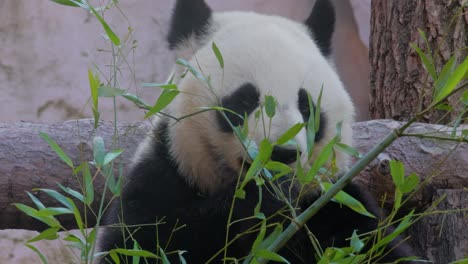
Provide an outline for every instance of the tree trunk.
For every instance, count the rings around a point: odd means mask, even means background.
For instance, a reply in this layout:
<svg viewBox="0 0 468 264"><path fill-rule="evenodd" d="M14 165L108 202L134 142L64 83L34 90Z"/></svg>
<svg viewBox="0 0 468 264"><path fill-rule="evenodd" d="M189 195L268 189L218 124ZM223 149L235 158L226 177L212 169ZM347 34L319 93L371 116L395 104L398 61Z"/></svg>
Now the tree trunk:
<svg viewBox="0 0 468 264"><path fill-rule="evenodd" d="M418 255L440 263L445 263L462 258L464 253L468 252L468 220L460 210L467 210L468 192L462 188L468 187L468 144L413 137L403 137L396 141L361 173L355 181L370 191L381 200L386 197L382 202L388 210L392 205L393 184L389 172L388 162L391 158L404 162L407 174L414 172L427 181L410 199L405 205L407 211L415 207L418 213L427 208L436 200L445 195L448 196L437 206L438 210L452 210L451 213L437 214L433 213L424 217L414 225L407 235L411 235L409 241L417 251ZM95 135L103 138L109 152L112 146L114 125L109 122L102 122L97 130L93 130L93 122L89 119L50 124L42 123L16 123L0 124L0 229L8 229L15 228L41 230L45 228L43 224L17 210L11 203L23 203L34 206L25 191L33 192L46 206L61 206L44 193L32 191L33 188L45 188L58 189L55 182L80 191L79 179L72 177L71 169L64 164L39 135L41 131L49 134L73 160L75 165L92 159L92 139ZM402 124L396 121L375 120L355 124L353 128L355 132L354 144L361 153L365 153L393 130ZM125 150L122 156L123 165L128 166L137 145L151 129L151 124L145 123L136 124L122 123L117 126L120 133L120 147ZM452 131L449 127L419 123L410 127L407 133L447 136ZM93 208L96 209L104 186L102 177L97 177L94 182L96 195ZM62 226L69 229L77 227L72 217L60 218ZM88 214L88 226L94 225L95 221L93 214ZM106 201L111 197L107 196Z"/></svg>
<svg viewBox="0 0 468 264"><path fill-rule="evenodd" d="M426 108L431 102L433 91L433 81L425 69L417 53L410 47L410 43L414 43L424 51L428 51L424 39L419 35L418 28L425 32L436 67L438 73L454 53L459 64L466 57L468 52L466 48L468 41L468 9L466 0L373 0L371 8L370 66L371 70L370 79L371 83L370 106L371 116L376 119L385 118L400 120L407 120L420 110ZM460 113L457 108L448 115L442 110L433 111L427 114L422 121L426 122L447 124ZM451 96L450 103L454 106L459 96Z"/></svg>

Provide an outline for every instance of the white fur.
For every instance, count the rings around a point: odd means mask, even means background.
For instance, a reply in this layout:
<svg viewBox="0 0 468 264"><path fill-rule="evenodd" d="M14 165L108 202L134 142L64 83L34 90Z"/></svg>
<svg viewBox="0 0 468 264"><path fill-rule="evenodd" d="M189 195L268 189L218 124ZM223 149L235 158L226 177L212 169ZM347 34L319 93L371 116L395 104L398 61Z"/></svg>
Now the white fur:
<svg viewBox="0 0 468 264"><path fill-rule="evenodd" d="M208 37L199 43L189 42L177 51L178 55L182 55L197 69L211 78L212 92L201 82L189 73L182 79L178 78L184 70L180 65L175 68L175 81L182 93L171 104L168 109L171 114L179 117L199 111L201 107L215 106L219 103L217 99L230 94L245 83L252 83L260 92L260 101L267 95L273 95L277 101L277 112L269 132L272 142L294 124L304 121L297 107L299 88L305 88L316 102L323 84L323 94L321 104L321 109L327 120L323 139L316 144L315 154L334 136L337 122L342 121L342 142L351 145L351 124L354 119L354 108L350 98L333 67L321 53L304 25L279 17L242 12L214 13ZM214 191L224 184L230 184L224 179L219 179L217 160L210 159L207 153L216 153L230 166L239 169L238 159L244 156L243 147L233 134L219 132L214 111L209 111L185 119L170 126L171 144L170 150L180 166L180 172L191 182L208 192ZM253 114L249 117L250 137L258 143L264 138L266 128L256 122ZM224 59L225 68L223 72L212 50L212 42L216 43ZM304 128L295 138L302 151L306 153L306 133ZM337 153L338 166L342 168L346 166L348 160L343 154ZM303 156L302 163L307 162Z"/></svg>

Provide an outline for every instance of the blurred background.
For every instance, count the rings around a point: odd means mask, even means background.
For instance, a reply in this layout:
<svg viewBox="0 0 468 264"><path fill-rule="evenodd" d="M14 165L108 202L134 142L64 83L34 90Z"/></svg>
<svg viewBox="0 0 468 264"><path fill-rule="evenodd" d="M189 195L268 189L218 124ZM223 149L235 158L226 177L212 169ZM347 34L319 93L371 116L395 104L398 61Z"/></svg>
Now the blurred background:
<svg viewBox="0 0 468 264"><path fill-rule="evenodd" d="M17 121L58 121L81 118L92 117L89 101L90 96L88 77L88 68L99 72L103 83L112 75L111 63L113 59L110 42L103 37L103 30L98 21L83 9L59 5L51 1L1 0L0 8L0 122ZM167 47L165 40L169 19L175 0L163 0L129 1L121 0L104 13L104 18L123 41L122 52L117 58L119 86L143 97L147 103L153 104L159 93L158 88L142 88L140 83L147 82L161 83L165 81L175 59ZM368 99L369 83L368 49L370 8L370 0L334 0L337 12L337 24L334 45L334 58L337 69L345 85L351 94L357 107L359 121L368 119ZM300 22L306 18L314 4L314 0L206 0L215 11L246 10L289 17ZM123 98L117 98L118 120L135 121L142 120L145 114ZM102 119L113 120L113 104L111 99L102 98L98 104ZM95 6L103 6L111 1L93 0L89 2Z"/></svg>

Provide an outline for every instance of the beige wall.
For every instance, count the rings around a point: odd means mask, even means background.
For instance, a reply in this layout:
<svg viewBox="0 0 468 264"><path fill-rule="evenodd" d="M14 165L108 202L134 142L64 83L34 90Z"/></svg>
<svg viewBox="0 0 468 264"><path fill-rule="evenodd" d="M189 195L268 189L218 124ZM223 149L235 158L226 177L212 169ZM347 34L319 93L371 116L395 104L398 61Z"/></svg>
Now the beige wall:
<svg viewBox="0 0 468 264"><path fill-rule="evenodd" d="M110 48L103 38L101 27L95 19L81 9L62 6L46 0L37 1L19 0L0 0L0 121L29 120L55 121L91 116L87 102L89 96L87 74L87 69L95 64L102 70L105 76L109 76L109 69L105 66L111 62L111 53L97 50ZM121 87L133 91L141 91L148 102L152 102L156 96L155 90L139 87L140 82L163 82L171 66L174 59L167 49L164 40L170 13L175 0L128 1L122 0L119 5L125 16L115 8L106 13L106 18L114 30L121 36L125 35L129 24L135 29L133 37L138 43L137 48L127 56L129 65L122 64L120 73ZM347 27L342 27L343 37L338 39L342 55L338 59L338 66L345 82L350 90L366 91L364 86L367 82L367 75L361 75L367 68L359 66L361 72L350 71L351 67L342 67L343 62L354 63L367 55L367 50L360 40L351 15L344 22ZM305 18L312 6L312 0L240 0L236 1L224 0L207 0L215 10L254 10L260 12L285 16L298 20ZM120 120L140 120L144 115L131 104L119 98L117 105ZM112 100L101 99L100 111L104 119L112 119ZM344 13L351 14L350 7L344 7Z"/></svg>

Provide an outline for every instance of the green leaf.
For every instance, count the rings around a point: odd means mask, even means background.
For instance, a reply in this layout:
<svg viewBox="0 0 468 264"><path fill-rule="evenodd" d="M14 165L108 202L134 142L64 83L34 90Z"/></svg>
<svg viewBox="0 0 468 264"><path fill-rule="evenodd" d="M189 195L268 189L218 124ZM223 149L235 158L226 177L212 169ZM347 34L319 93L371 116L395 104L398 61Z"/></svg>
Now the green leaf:
<svg viewBox="0 0 468 264"><path fill-rule="evenodd" d="M67 0L50 0L52 1L59 4L63 5L76 7L80 7L81 6L73 1Z"/></svg>
<svg viewBox="0 0 468 264"><path fill-rule="evenodd" d="M241 189L237 189L235 192L235 197L239 199L245 199L246 195L246 194L245 190Z"/></svg>
<svg viewBox="0 0 468 264"><path fill-rule="evenodd" d="M266 234L266 221L262 221L261 224L260 230L255 240L252 245L252 250L251 250L255 255L256 251L257 251L261 249L259 246L260 246Z"/></svg>
<svg viewBox="0 0 468 264"><path fill-rule="evenodd" d="M110 251L109 252L110 255L112 252L127 256L137 256L147 258L159 259L161 258L151 252L144 250L140 250L128 249L116 248L118 249L113 249Z"/></svg>
<svg viewBox="0 0 468 264"><path fill-rule="evenodd" d="M404 174L405 172L403 163L399 161L394 160L390 160L390 170L393 181L398 189L404 182Z"/></svg>
<svg viewBox="0 0 468 264"><path fill-rule="evenodd" d="M364 156L360 153L359 153L357 149L353 147L340 142L339 142L337 143L336 143L335 147L341 151L353 157L360 158L361 158Z"/></svg>
<svg viewBox="0 0 468 264"><path fill-rule="evenodd" d="M262 165L266 163L270 158L272 153L273 147L269 141L267 140L269 139L263 139L260 143L259 152L258 157L259 157L262 164Z"/></svg>
<svg viewBox="0 0 468 264"><path fill-rule="evenodd" d="M256 257L262 258L265 259L282 263L291 263L278 254L270 251L266 249L262 249L256 252L255 253Z"/></svg>
<svg viewBox="0 0 468 264"><path fill-rule="evenodd" d="M266 95L265 98L265 107L266 115L271 119L275 115L276 111L276 101L274 97L270 95Z"/></svg>
<svg viewBox="0 0 468 264"><path fill-rule="evenodd" d="M414 190L418 185L420 181L419 177L414 173L413 173L407 177L404 182L400 187L399 190L404 193L408 193Z"/></svg>
<svg viewBox="0 0 468 264"><path fill-rule="evenodd" d="M145 87L156 87L165 90L178 90L178 88L176 84L170 83L165 84L159 83L142 83L142 86Z"/></svg>
<svg viewBox="0 0 468 264"><path fill-rule="evenodd" d="M37 198L32 194L31 193L26 191L27 195L28 195L39 210L45 208L44 204Z"/></svg>
<svg viewBox="0 0 468 264"><path fill-rule="evenodd" d="M73 163L71 159L62 149L54 140L50 138L48 134L41 132L39 134L48 144L54 151L64 163L65 163L70 167L73 169L74 167Z"/></svg>
<svg viewBox="0 0 468 264"><path fill-rule="evenodd" d="M57 234L57 233L60 228L61 227L52 227L43 231L38 235L32 238L25 243L30 243L42 240L54 240L60 237Z"/></svg>
<svg viewBox="0 0 468 264"><path fill-rule="evenodd" d="M23 204L16 203L12 204L18 209L24 213L46 224L51 227L55 227L60 226L60 223L52 216L38 216L39 212L39 211L33 208Z"/></svg>
<svg viewBox="0 0 468 264"><path fill-rule="evenodd" d="M83 163L83 176L85 192L84 193L84 201L86 205L91 205L94 199L94 190L93 181L89 167L87 163L85 163L87 162Z"/></svg>
<svg viewBox="0 0 468 264"><path fill-rule="evenodd" d="M98 110L98 100L100 83L99 76L98 74L94 75L92 71L89 68L88 72L88 76L91 93L92 102L93 102L92 108L94 119L94 128L97 128L100 116L100 114Z"/></svg>
<svg viewBox="0 0 468 264"><path fill-rule="evenodd" d="M55 199L59 202L64 205L73 212L77 225L82 232L83 232L83 224L81 216L79 211L74 202L70 198L66 197L63 195L54 190L48 189L39 189L40 191L44 192Z"/></svg>
<svg viewBox="0 0 468 264"><path fill-rule="evenodd" d="M208 83L208 80L198 71L189 64L186 60L182 59L177 59L176 62L176 64L181 65L187 68L187 70L199 80L206 84Z"/></svg>
<svg viewBox="0 0 468 264"><path fill-rule="evenodd" d="M436 86L435 97L434 102L437 103L442 100L450 94L457 86L464 77L465 75L468 71L468 57L466 57L462 63L457 67L455 69L452 74L447 75L446 81L443 81L439 83L438 82L439 86ZM455 58L453 56L451 60ZM442 75L438 78L442 78Z"/></svg>
<svg viewBox="0 0 468 264"><path fill-rule="evenodd" d="M102 167L104 162L105 154L105 147L103 139L100 137L94 137L93 140L93 157L95 165L95 166L100 167Z"/></svg>
<svg viewBox="0 0 468 264"><path fill-rule="evenodd" d="M126 93L127 92L123 89L115 88L116 87L102 85L102 86L99 87L98 96L101 97L117 97L122 95Z"/></svg>
<svg viewBox="0 0 468 264"><path fill-rule="evenodd" d="M277 145L282 145L293 139L301 130L306 125L303 123L297 123L290 128L282 135L278 138L274 144Z"/></svg>
<svg viewBox="0 0 468 264"><path fill-rule="evenodd" d="M114 176L113 172L111 173L106 172L106 178L108 181L108 188L111 192L112 194L116 196L120 196L122 187L121 184L122 186L123 173L121 172L122 168L121 166L119 169L119 175L117 180L116 182Z"/></svg>
<svg viewBox="0 0 468 264"><path fill-rule="evenodd" d="M41 209L38 211L36 215L41 217L44 216L44 217L60 215L66 214L70 214L74 213L70 210L66 208L62 207L46 207L48 208Z"/></svg>
<svg viewBox="0 0 468 264"><path fill-rule="evenodd" d="M308 172L305 178L305 182L301 182L304 184L309 183L317 174L320 168L325 165L325 163L329 160L332 155L333 151L333 148L337 141L337 139L335 136L329 143L323 147L318 156L314 161L311 168Z"/></svg>
<svg viewBox="0 0 468 264"><path fill-rule="evenodd" d="M359 237L356 232L356 230L354 230L352 235L351 240L350 246L353 248L354 252L360 252L362 248L363 248L365 244Z"/></svg>
<svg viewBox="0 0 468 264"><path fill-rule="evenodd" d="M44 255L35 247L33 245L25 243L25 247L26 246L35 252L40 258L43 264L48 264L48 262Z"/></svg>
<svg viewBox="0 0 468 264"><path fill-rule="evenodd" d="M140 262L140 256L133 256L132 260L132 264L139 264ZM140 250L141 248L136 240L135 240L133 244L133 250Z"/></svg>
<svg viewBox="0 0 468 264"><path fill-rule="evenodd" d="M425 54L416 44L412 43L410 45L418 54L424 66L429 73L430 75L433 80L437 80L437 75L436 71L435 66L431 57Z"/></svg>
<svg viewBox="0 0 468 264"><path fill-rule="evenodd" d="M454 108L450 105L446 104L440 104L435 107L435 108L439 110L448 111L452 111L453 109Z"/></svg>
<svg viewBox="0 0 468 264"><path fill-rule="evenodd" d="M183 255L186 251L179 250L178 252L178 256L179 258L180 264L187 264L187 263L184 257L183 256Z"/></svg>
<svg viewBox="0 0 468 264"><path fill-rule="evenodd" d="M59 183L56 184L66 193L76 198L80 201L84 203L84 196L79 192L72 189L68 187L66 187Z"/></svg>
<svg viewBox="0 0 468 264"><path fill-rule="evenodd" d="M366 209L363 204L354 198L350 195L343 191L339 191L334 197L332 200L346 206L354 211L358 213L372 218L376 218L376 217L366 210ZM322 182L321 185L322 186L324 191L329 191L332 187L334 185L328 182Z"/></svg>
<svg viewBox="0 0 468 264"><path fill-rule="evenodd" d="M307 176L304 172L304 168L302 166L301 162L296 162L296 166L295 171L296 176L299 181L299 182L304 183L309 183L310 181L310 180L308 181L306 176ZM299 161L300 159L299 152L298 151L297 158Z"/></svg>
<svg viewBox="0 0 468 264"><path fill-rule="evenodd" d="M37 189L39 190L46 193L47 194L65 206L69 209L73 211L74 207L74 203L71 199L68 198L56 191L51 189Z"/></svg>
<svg viewBox="0 0 468 264"><path fill-rule="evenodd" d="M285 175L292 173L292 168L281 162L273 161L269 161L265 164L265 168L270 171L274 172L274 177L272 177L272 180L275 180Z"/></svg>
<svg viewBox="0 0 468 264"><path fill-rule="evenodd" d="M212 49L218 61L221 68L224 69L224 61L222 55L217 46L214 41L212 44Z"/></svg>
<svg viewBox="0 0 468 264"><path fill-rule="evenodd" d="M283 231L283 228L281 224L276 224L274 229L273 232L268 235L266 239L264 239L259 247L260 248L267 248L280 236Z"/></svg>
<svg viewBox="0 0 468 264"><path fill-rule="evenodd" d="M466 91L463 91L462 100L461 100L462 102L465 106L468 105L468 90L464 90Z"/></svg>
<svg viewBox="0 0 468 264"><path fill-rule="evenodd" d="M106 154L105 154L104 158L103 165L104 166L108 164L114 160L121 154L122 154L123 150L124 149L119 149L110 152Z"/></svg>
<svg viewBox="0 0 468 264"><path fill-rule="evenodd" d="M115 46L119 46L121 43L120 38L116 35L105 21L101 15L91 6L89 6L89 8L91 12L99 21L103 27L107 35Z"/></svg>
<svg viewBox="0 0 468 264"><path fill-rule="evenodd" d="M143 101L136 95L127 92L123 94L122 93L122 98L123 97L128 100L132 102L137 106L143 109L150 110L151 108L151 106L150 106Z"/></svg>
<svg viewBox="0 0 468 264"><path fill-rule="evenodd" d="M375 244L372 248L372 249L382 247L386 245L396 238L398 236L404 231L412 224L411 220L414 214L414 210L407 215L406 215L396 228L394 230L392 233L383 238Z"/></svg>
<svg viewBox="0 0 468 264"><path fill-rule="evenodd" d="M180 93L179 90L164 90L159 97L156 103L148 112L145 116L145 118L147 118L157 113L158 113L173 101L178 94Z"/></svg>
<svg viewBox="0 0 468 264"><path fill-rule="evenodd" d="M120 258L118 256L117 252L114 250L115 251L111 250L108 254L110 255L113 261L113 263L118 264L120 264Z"/></svg>
<svg viewBox="0 0 468 264"><path fill-rule="evenodd" d="M170 264L170 262L167 257L165 253L162 248L159 248L160 252L161 260L162 260L162 264Z"/></svg>

